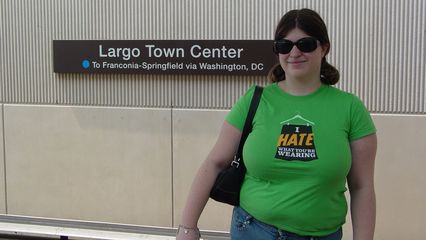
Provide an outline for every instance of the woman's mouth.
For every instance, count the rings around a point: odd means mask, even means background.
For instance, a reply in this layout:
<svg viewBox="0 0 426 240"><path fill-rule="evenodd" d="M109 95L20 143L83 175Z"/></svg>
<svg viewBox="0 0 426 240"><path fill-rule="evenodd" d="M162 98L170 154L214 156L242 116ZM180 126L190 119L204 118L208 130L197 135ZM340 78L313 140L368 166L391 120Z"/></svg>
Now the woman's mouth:
<svg viewBox="0 0 426 240"><path fill-rule="evenodd" d="M290 62L287 63L291 64L298 64L306 62L307 61L294 61Z"/></svg>

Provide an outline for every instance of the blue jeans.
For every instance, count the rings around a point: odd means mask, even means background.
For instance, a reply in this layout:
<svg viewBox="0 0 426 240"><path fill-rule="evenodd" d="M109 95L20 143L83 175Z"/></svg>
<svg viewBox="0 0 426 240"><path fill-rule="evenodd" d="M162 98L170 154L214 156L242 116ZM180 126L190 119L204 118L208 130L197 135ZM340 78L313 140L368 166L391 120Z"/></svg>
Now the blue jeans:
<svg viewBox="0 0 426 240"><path fill-rule="evenodd" d="M233 211L230 234L231 236L231 240L342 240L342 231L341 227L338 231L329 235L320 237L302 236L282 230L278 229L275 227L259 221L252 216L243 209L239 207L235 207Z"/></svg>

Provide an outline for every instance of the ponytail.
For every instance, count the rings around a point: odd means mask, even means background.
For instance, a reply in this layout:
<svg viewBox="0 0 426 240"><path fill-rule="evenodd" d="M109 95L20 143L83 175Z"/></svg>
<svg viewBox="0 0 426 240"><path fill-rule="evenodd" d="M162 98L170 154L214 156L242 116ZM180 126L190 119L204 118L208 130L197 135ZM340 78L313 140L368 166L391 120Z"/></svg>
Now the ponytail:
<svg viewBox="0 0 426 240"><path fill-rule="evenodd" d="M339 71L333 66L326 61L325 56L322 60L320 74L321 78L321 82L328 85L334 85L339 81L340 75Z"/></svg>
<svg viewBox="0 0 426 240"><path fill-rule="evenodd" d="M278 82L284 80L285 80L285 73L283 69L279 63L277 63L271 68L268 74L268 80L273 83Z"/></svg>

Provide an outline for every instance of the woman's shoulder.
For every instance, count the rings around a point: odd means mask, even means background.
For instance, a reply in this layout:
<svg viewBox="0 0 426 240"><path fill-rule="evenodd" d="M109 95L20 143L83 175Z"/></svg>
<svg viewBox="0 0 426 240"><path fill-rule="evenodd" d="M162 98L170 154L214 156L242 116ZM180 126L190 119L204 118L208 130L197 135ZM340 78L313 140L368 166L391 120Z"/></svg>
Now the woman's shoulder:
<svg viewBox="0 0 426 240"><path fill-rule="evenodd" d="M327 88L329 93L334 96L337 97L348 100L352 100L351 101L359 99L359 98L356 94L349 92L345 90L343 90L334 86L328 85Z"/></svg>
<svg viewBox="0 0 426 240"><path fill-rule="evenodd" d="M270 91L272 89L276 88L277 83L269 83L263 86L263 87L265 91Z"/></svg>
<svg viewBox="0 0 426 240"><path fill-rule="evenodd" d="M262 85L260 84L252 84L247 88L242 96L242 98L244 98L251 99L254 94L256 87L260 87L263 88L263 93L271 91L272 87L273 89L273 84Z"/></svg>
<svg viewBox="0 0 426 240"><path fill-rule="evenodd" d="M359 96L358 96L354 93L349 92L335 87L333 86L329 86L329 91L331 94L327 96L333 96L329 98L330 101L338 105L347 107L352 111L356 111L360 109L364 109L366 108L364 103Z"/></svg>

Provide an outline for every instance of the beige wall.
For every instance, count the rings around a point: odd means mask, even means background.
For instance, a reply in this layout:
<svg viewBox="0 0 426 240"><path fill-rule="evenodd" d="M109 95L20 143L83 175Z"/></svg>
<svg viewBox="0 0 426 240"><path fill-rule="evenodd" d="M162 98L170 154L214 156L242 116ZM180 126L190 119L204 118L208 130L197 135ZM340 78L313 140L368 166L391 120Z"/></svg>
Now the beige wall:
<svg viewBox="0 0 426 240"><path fill-rule="evenodd" d="M178 224L189 188L196 171L214 143L227 111L206 110L118 108L107 108L13 105L5 104L4 113L6 177L2 176L3 163L0 164L0 207L4 208L7 196L7 214L88 220L171 227ZM422 220L426 213L426 207L421 204L426 197L426 179L423 173L426 168L424 141L426 137L426 116L416 115L382 115L372 114L378 130L379 146L376 164L377 224L376 239L419 239L426 235ZM228 230L232 208L210 200L200 220L200 228L214 230ZM350 239L350 223L345 225L345 239ZM3 188L5 179L7 184L7 195Z"/></svg>
<svg viewBox="0 0 426 240"><path fill-rule="evenodd" d="M426 116L407 116L375 115L374 118L378 127L379 147L376 166L376 188L378 205L377 210L378 215L377 224L377 239L423 239L426 235L425 222L426 208L424 201L426 198L426 179L425 175L426 167L426 149L425 145L426 135Z"/></svg>
<svg viewBox="0 0 426 240"><path fill-rule="evenodd" d="M171 119L170 110L119 108L97 108L6 105L4 109L4 122L6 139L7 213L21 215L128 223L165 226L171 226L172 198L172 180L170 159Z"/></svg>

